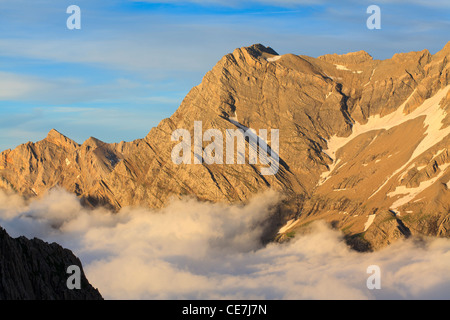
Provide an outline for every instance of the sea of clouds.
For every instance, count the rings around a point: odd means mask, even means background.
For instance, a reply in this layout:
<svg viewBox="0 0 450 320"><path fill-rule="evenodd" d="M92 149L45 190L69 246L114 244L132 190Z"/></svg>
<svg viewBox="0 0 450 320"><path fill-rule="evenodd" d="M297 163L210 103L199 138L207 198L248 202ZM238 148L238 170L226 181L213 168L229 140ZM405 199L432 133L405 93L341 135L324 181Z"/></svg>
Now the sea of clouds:
<svg viewBox="0 0 450 320"><path fill-rule="evenodd" d="M279 194L270 191L256 196L246 205L231 205L200 202L192 199L173 200L166 208L157 210L124 208L118 214L102 209L91 210L82 207L75 196L62 190L54 190L41 199L28 202L16 195L10 195L0 192L0 224L13 237L24 235L30 238L37 237L49 242L56 242L73 251L82 261L88 280L108 299L450 299L450 239L433 239L419 245L414 241L400 241L385 249L374 253L358 253L348 248L339 232L331 229L323 223L317 223L312 234L296 238L288 243L263 246L260 240L273 208L280 200ZM377 264L381 269L381 290L369 290L366 283L369 275L366 268Z"/></svg>

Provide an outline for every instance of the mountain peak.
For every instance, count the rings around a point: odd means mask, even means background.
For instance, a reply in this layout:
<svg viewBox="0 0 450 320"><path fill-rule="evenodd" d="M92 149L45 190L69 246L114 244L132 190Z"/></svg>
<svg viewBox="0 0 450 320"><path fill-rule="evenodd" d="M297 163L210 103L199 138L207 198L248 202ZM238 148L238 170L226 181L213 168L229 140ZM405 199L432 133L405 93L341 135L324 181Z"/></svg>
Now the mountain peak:
<svg viewBox="0 0 450 320"><path fill-rule="evenodd" d="M267 47L261 44L254 44L251 46L246 48L249 50L253 50L260 54L259 55L259 56L263 54L263 53L267 53L273 55L278 55L278 53L270 47Z"/></svg>
<svg viewBox="0 0 450 320"><path fill-rule="evenodd" d="M447 56L450 55L450 40L440 51L435 54L436 57L438 57L442 58Z"/></svg>
<svg viewBox="0 0 450 320"><path fill-rule="evenodd" d="M87 147L96 148L104 144L104 142L94 137L90 137L84 142L82 146Z"/></svg>
<svg viewBox="0 0 450 320"><path fill-rule="evenodd" d="M58 138L65 137L65 136L55 129L52 129L48 132L47 137L47 138L51 138L50 139L54 138Z"/></svg>
<svg viewBox="0 0 450 320"><path fill-rule="evenodd" d="M261 44L253 44L253 45L246 47L239 48L234 51L235 56L241 56L246 57L244 56L250 57L254 59L265 58L270 57L275 55L278 56L278 53L270 47L267 47Z"/></svg>
<svg viewBox="0 0 450 320"><path fill-rule="evenodd" d="M91 137L79 148L56 149L54 144L46 142L27 146L0 156L0 189L17 190L27 196L42 194L56 184L76 194L89 206L106 206L116 210L128 206L165 207L173 196L189 195L212 202L246 202L254 193L272 188L286 194L284 219L299 217L295 229L323 216L350 236L367 234L360 244L359 236L352 239L363 248L379 248L409 233L398 234L398 224L402 216L409 218L405 225L412 230L421 230L426 235L450 235L448 180L450 172L449 140L450 128L441 128L446 114L440 104L450 90L448 49L450 45L443 49L439 61L431 58L427 50L399 54L390 59L375 60L365 51L326 55L318 58L288 54L281 59L272 48L259 44L241 47L226 55L205 76L201 84L190 91L175 114L153 129L145 139L123 144L108 144ZM263 177L260 173L263 163L250 164L250 153L243 152L245 161L240 166L207 164L198 166L177 165L172 157L175 146L170 133L177 129L193 129L197 120L203 123L202 129L215 129L222 132L243 126L257 130L279 129L279 138L269 142L270 148L278 148L279 170L277 174ZM71 141L53 129L46 140L62 145ZM445 220L441 229L434 227L435 222ZM306 214L298 216L299 203ZM239 158L233 153L233 162Z"/></svg>
<svg viewBox="0 0 450 320"><path fill-rule="evenodd" d="M373 60L373 57L367 52L363 50L359 50L361 51L351 52L343 55L346 56L358 57L360 58L364 60L364 61L369 60Z"/></svg>
<svg viewBox="0 0 450 320"><path fill-rule="evenodd" d="M347 53L345 54L328 54L318 57L318 59L326 61L332 63L356 64L360 64L373 61L373 57L370 54L363 50L359 50L361 51Z"/></svg>
<svg viewBox="0 0 450 320"><path fill-rule="evenodd" d="M64 148L69 147L77 147L78 145L77 143L70 139L65 136L55 129L51 129L44 140Z"/></svg>

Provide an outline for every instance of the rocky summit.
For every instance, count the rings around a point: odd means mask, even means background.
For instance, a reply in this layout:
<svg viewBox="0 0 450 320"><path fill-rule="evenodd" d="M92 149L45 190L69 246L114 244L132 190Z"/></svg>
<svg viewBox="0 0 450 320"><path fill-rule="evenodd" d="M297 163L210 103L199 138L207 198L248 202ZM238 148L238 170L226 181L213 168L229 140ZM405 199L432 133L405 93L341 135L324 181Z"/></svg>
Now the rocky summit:
<svg viewBox="0 0 450 320"><path fill-rule="evenodd" d="M281 229L276 238L281 241L305 230L311 222L320 219L343 231L350 243L359 250L373 250L381 248L398 239L413 236L450 236L450 111L450 43L434 55L427 51L400 53L387 60L376 60L363 51L341 55L329 54L315 58L291 54L279 55L272 49L259 44L238 49L222 58L212 70L207 73L200 84L191 90L175 113L150 131L146 137L135 141L110 144L91 138L80 145L53 129L44 140L34 143L30 142L0 154L0 188L30 198L43 196L49 189L59 186L77 195L86 206L106 206L114 210L127 206L164 207L173 196L193 195L200 200L231 203L244 202L257 193L269 189L276 189L285 195L276 223ZM202 121L203 130L216 129L223 131L244 127L260 130L279 129L279 171L274 175L260 175L261 164L186 164L176 165L170 154L177 143L170 138L176 129L186 129L193 133L195 121Z"/></svg>

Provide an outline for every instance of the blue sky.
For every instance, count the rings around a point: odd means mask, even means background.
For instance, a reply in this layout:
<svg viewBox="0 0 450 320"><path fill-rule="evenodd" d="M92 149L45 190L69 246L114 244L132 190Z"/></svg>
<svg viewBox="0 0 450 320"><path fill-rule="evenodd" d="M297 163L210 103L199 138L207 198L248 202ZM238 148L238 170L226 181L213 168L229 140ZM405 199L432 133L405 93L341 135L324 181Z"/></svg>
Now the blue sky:
<svg viewBox="0 0 450 320"><path fill-rule="evenodd" d="M377 59L389 58L396 52L418 51L427 48L433 53L441 49L450 39L450 0L377 1L355 0L336 1L324 0L241 1L233 0L150 1L114 0L0 0L0 150L13 148L19 144L44 138L49 130L54 128L80 143L92 135L106 142L128 141L143 137L164 118L172 114L192 87L200 83L204 74L224 55L239 47L260 43L271 47L281 54L290 53L317 56L328 53L345 53L364 49ZM367 7L372 4L380 6L382 13L382 30L367 30ZM73 3L81 8L82 30L67 30L67 7Z"/></svg>

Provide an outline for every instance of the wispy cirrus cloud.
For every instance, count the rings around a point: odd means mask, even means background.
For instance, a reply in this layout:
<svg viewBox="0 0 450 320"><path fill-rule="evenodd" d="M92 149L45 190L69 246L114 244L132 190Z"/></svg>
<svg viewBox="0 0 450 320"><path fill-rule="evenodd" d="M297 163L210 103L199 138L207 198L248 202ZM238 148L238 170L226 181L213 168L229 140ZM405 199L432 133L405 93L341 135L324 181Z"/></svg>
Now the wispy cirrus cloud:
<svg viewBox="0 0 450 320"><path fill-rule="evenodd" d="M0 72L0 100L7 100L27 97L43 90L51 90L53 89L51 85L47 83L44 83L36 77L25 76L7 72Z"/></svg>
<svg viewBox="0 0 450 320"><path fill-rule="evenodd" d="M428 49L433 53L443 47L448 40L449 25L448 20L449 6L442 1L420 1L408 2L379 0L382 7L382 30L371 32L366 27L368 1L267 1L263 0L245 1L102 1L82 0L76 1L82 11L82 30L70 31L66 29L66 8L73 3L69 0L55 1L46 0L32 1L2 1L0 13L0 67L2 88L0 92L0 108L11 113L13 105L17 113L32 114L35 107L51 106L84 107L112 105L136 110L137 118L129 120L142 125L138 132L146 132L151 128L139 120L153 109L151 125L171 115L190 89L201 82L202 77L224 55L239 47L260 43L270 46L281 54L290 53L317 56L328 53L342 53L365 50L378 59L390 58L396 52ZM129 136L129 132L120 132L114 128L118 120L100 130L94 125L82 129L118 140L123 136ZM46 112L42 119L42 135L57 124L65 123ZM11 146L11 140L2 135L0 139L0 150ZM74 138L80 138L85 133L81 132ZM136 138L143 137L133 130ZM36 140L31 136L26 140Z"/></svg>
<svg viewBox="0 0 450 320"><path fill-rule="evenodd" d="M97 100L102 100L106 101L116 99L127 94L132 96L134 90L148 88L148 84L135 82L128 79L119 78L110 80L108 83L100 84L83 82L86 79L65 77L57 78L41 77L33 75L5 72L0 72L0 101L23 101L46 102L50 105L54 104L65 103L81 102Z"/></svg>

